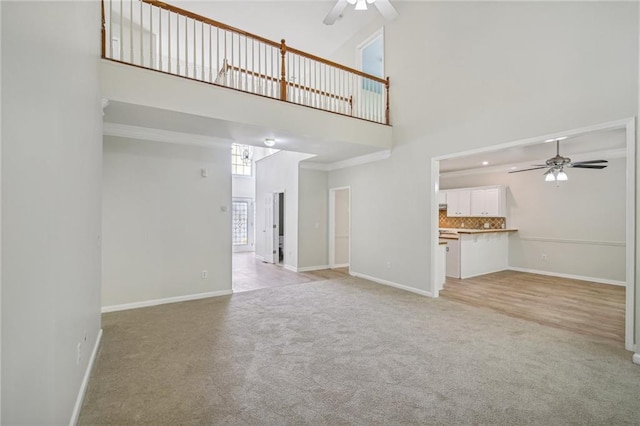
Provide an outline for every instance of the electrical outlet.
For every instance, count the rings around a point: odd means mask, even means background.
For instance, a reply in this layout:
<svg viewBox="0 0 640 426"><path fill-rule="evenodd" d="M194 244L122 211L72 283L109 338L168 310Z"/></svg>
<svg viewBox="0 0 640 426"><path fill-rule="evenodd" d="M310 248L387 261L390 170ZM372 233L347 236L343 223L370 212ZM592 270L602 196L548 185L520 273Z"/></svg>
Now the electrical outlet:
<svg viewBox="0 0 640 426"><path fill-rule="evenodd" d="M543 253L541 255L541 260L543 261L547 261L547 254Z"/></svg>
<svg viewBox="0 0 640 426"><path fill-rule="evenodd" d="M206 270L202 270L201 274L201 278L204 279L208 279L208 271Z"/></svg>
<svg viewBox="0 0 640 426"><path fill-rule="evenodd" d="M82 357L82 343L78 343L77 346L76 361L77 365L80 365Z"/></svg>
<svg viewBox="0 0 640 426"><path fill-rule="evenodd" d="M391 269L392 267L392 263L391 261L387 261L386 264L387 269Z"/></svg>

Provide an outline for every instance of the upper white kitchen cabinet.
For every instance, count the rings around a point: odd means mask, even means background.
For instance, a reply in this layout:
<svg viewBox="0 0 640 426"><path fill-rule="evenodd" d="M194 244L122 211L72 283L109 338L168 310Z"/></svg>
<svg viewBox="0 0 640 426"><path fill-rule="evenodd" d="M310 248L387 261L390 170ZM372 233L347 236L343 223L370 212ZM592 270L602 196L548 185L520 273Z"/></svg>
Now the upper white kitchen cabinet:
<svg viewBox="0 0 640 426"><path fill-rule="evenodd" d="M467 217L471 216L471 190L461 189L459 190L447 190L447 217Z"/></svg>
<svg viewBox="0 0 640 426"><path fill-rule="evenodd" d="M506 187L502 186L491 187L475 188L470 190L470 216L475 217L506 217Z"/></svg>
<svg viewBox="0 0 640 426"><path fill-rule="evenodd" d="M447 191L445 190L439 190L438 193L438 204L446 204L447 202Z"/></svg>

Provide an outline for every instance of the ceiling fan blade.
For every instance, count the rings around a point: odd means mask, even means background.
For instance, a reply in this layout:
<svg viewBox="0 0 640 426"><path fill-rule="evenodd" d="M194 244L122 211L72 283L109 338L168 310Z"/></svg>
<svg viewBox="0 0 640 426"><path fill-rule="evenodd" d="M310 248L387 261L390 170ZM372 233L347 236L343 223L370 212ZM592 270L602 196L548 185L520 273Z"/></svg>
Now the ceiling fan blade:
<svg viewBox="0 0 640 426"><path fill-rule="evenodd" d="M334 6L324 19L323 22L326 25L333 25L338 18L344 10L348 4L347 0L337 0Z"/></svg>
<svg viewBox="0 0 640 426"><path fill-rule="evenodd" d="M545 165L545 166L536 167L527 169L517 170L510 171L507 173L517 173L526 171L537 170L546 168L550 167Z"/></svg>
<svg viewBox="0 0 640 426"><path fill-rule="evenodd" d="M603 169L607 167L607 165L588 165L576 164L572 164L574 165L569 165L569 167L574 168L593 169Z"/></svg>
<svg viewBox="0 0 640 426"><path fill-rule="evenodd" d="M388 0L375 0L374 4L380 13L385 19L389 20L393 20L398 16L398 12Z"/></svg>
<svg viewBox="0 0 640 426"><path fill-rule="evenodd" d="M592 164L603 163L608 163L608 161L606 160L592 160L588 161L584 161L574 162L571 164L576 165Z"/></svg>

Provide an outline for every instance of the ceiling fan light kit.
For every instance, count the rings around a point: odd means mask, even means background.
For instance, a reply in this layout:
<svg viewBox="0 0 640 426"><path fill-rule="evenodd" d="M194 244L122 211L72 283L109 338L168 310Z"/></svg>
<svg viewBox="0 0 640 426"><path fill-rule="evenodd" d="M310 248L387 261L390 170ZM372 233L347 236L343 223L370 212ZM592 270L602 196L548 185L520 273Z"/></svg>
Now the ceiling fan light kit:
<svg viewBox="0 0 640 426"><path fill-rule="evenodd" d="M559 152L559 141L566 139L566 136L552 140L548 140L544 142L556 141L556 156L553 157L547 160L544 165L538 164L531 168L520 170L512 170L507 173L514 173L549 168L543 175L546 182L562 182L568 180L568 176L564 170L564 167L591 169L603 169L607 167L608 160L594 160L578 162L572 162L570 158L561 156Z"/></svg>

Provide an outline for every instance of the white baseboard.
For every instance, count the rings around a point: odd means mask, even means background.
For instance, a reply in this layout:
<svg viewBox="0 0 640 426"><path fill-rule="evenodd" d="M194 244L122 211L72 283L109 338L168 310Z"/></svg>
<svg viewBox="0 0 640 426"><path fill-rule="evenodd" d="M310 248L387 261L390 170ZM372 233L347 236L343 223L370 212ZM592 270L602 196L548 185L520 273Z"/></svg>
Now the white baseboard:
<svg viewBox="0 0 640 426"><path fill-rule="evenodd" d="M290 265L285 264L284 266L283 264L283 268L290 271L294 272L298 272L298 268L295 267Z"/></svg>
<svg viewBox="0 0 640 426"><path fill-rule="evenodd" d="M632 358L634 363L640 365L640 353L635 353Z"/></svg>
<svg viewBox="0 0 640 426"><path fill-rule="evenodd" d="M396 288L410 292L429 297L433 297L432 293L427 291L422 290L407 286L389 281L374 277L359 273L358 272L350 271L350 275L368 280L377 283Z"/></svg>
<svg viewBox="0 0 640 426"><path fill-rule="evenodd" d="M255 259L259 261L264 261L264 257L260 255L256 254L255 255Z"/></svg>
<svg viewBox="0 0 640 426"><path fill-rule="evenodd" d="M515 267L510 267L506 268L509 270L528 273L565 278L586 281L604 284L620 286L626 287L626 282L622 281L612 280L600 278L582 276L576 275L545 271L537 270Z"/></svg>
<svg viewBox="0 0 640 426"><path fill-rule="evenodd" d="M165 304L202 299L205 298L223 296L233 294L232 290L223 290L182 296L159 299L115 305L106 306L102 307L102 313L112 312L132 309L155 306Z"/></svg>
<svg viewBox="0 0 640 426"><path fill-rule="evenodd" d="M331 265L331 269L342 268L349 267L349 263L346 263L342 264L336 264L332 266Z"/></svg>
<svg viewBox="0 0 640 426"><path fill-rule="evenodd" d="M87 365L85 372L72 414L70 421L70 426L75 426L77 423L84 399L88 385L89 380L94 364L101 341L103 333L103 329L100 329L97 336L95 344Z"/></svg>
<svg viewBox="0 0 640 426"><path fill-rule="evenodd" d="M296 272L307 272L321 270L330 269L328 265L320 265L318 266L313 266L307 267L297 268Z"/></svg>
<svg viewBox="0 0 640 426"><path fill-rule="evenodd" d="M500 269L491 270L484 272L476 274L469 275L462 277L461 275L460 279L464 279L471 278L484 275L498 272L503 271L506 269L504 268L500 268ZM506 268L507 269L512 269L510 268ZM520 272L524 272L526 271L522 271Z"/></svg>

